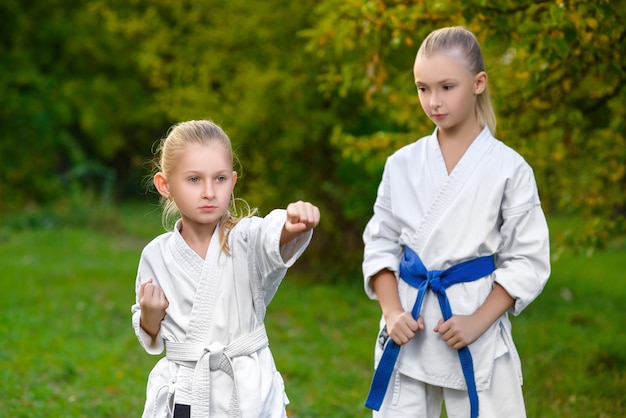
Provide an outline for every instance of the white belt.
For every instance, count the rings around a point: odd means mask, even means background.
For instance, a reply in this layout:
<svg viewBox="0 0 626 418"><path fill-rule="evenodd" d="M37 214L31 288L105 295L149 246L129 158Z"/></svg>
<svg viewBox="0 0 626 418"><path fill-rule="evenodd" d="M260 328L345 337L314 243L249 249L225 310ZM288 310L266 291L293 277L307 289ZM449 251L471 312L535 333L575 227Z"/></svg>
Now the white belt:
<svg viewBox="0 0 626 418"><path fill-rule="evenodd" d="M232 358L250 355L268 346L269 342L264 325L260 327L225 346L218 343L212 343L207 346L191 342L172 342L166 341L166 356L168 360L176 362L196 362L193 375L191 418L208 417L210 408L211 379L210 371L221 370L228 374L233 381L233 387L228 416L235 418L241 417L236 382L234 375Z"/></svg>

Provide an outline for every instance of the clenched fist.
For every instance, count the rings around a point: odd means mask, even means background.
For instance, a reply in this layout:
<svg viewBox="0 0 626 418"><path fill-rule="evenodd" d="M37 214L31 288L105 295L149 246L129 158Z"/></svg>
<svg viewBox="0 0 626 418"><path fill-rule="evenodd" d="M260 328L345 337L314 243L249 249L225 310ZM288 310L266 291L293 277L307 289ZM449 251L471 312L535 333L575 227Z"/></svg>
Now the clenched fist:
<svg viewBox="0 0 626 418"><path fill-rule="evenodd" d="M146 332L154 338L158 335L162 321L165 316L167 307L170 305L163 291L160 287L153 284L153 279L150 279L141 285L140 289L139 302L141 310L140 325Z"/></svg>

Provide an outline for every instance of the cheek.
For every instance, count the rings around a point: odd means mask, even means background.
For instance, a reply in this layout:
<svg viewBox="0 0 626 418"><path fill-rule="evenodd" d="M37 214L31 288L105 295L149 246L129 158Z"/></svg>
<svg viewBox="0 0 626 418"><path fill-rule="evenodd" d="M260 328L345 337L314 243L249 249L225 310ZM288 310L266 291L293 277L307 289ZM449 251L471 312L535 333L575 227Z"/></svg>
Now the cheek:
<svg viewBox="0 0 626 418"><path fill-rule="evenodd" d="M230 199L231 196L233 192L234 187L234 183L226 183L222 185L221 184L220 192L219 192L223 199Z"/></svg>
<svg viewBox="0 0 626 418"><path fill-rule="evenodd" d="M465 106L469 109L475 109L477 100L475 94L474 96L473 91L469 91L466 96L460 97L457 99L457 103L459 103L459 106Z"/></svg>
<svg viewBox="0 0 626 418"><path fill-rule="evenodd" d="M424 94L421 94L417 97L419 97L420 104L422 108L422 109L426 111L429 107L429 101L428 97Z"/></svg>

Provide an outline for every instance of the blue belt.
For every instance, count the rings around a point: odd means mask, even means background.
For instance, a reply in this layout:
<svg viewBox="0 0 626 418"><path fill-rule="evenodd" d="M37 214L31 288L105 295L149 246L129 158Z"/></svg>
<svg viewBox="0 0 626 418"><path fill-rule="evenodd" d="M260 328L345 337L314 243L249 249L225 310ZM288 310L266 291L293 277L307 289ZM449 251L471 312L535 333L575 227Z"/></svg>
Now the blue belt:
<svg viewBox="0 0 626 418"><path fill-rule="evenodd" d="M412 315L414 319L418 318L426 291L430 288L437 296L444 320L448 320L452 315L449 301L444 290L454 284L475 281L492 273L495 269L495 259L493 255L476 258L453 266L445 270L436 270L428 271L417 254L406 246L400 265L400 278L418 290L417 298L412 310ZM388 339L371 384L370 391L365 406L374 410L379 410L385 396L390 379L401 347L391 339ZM474 375L473 362L469 348L466 346L457 351L467 386L471 410L471 418L478 417L478 397Z"/></svg>

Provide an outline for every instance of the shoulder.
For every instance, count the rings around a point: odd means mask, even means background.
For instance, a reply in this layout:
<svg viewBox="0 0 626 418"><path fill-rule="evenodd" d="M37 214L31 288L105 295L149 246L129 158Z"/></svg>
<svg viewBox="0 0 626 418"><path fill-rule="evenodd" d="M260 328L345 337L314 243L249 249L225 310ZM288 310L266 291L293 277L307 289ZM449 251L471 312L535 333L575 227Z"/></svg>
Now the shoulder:
<svg viewBox="0 0 626 418"><path fill-rule="evenodd" d="M428 146L429 142L433 140L433 135L429 135L421 137L414 142L405 145L394 152L389 158L405 158L410 156L417 152L423 152L426 148Z"/></svg>
<svg viewBox="0 0 626 418"><path fill-rule="evenodd" d="M280 224L281 228L284 223L286 218L286 209L274 209L270 211L270 212L263 216L256 215L243 218L238 222L235 228L258 228L264 225L269 224Z"/></svg>
<svg viewBox="0 0 626 418"><path fill-rule="evenodd" d="M168 231L161 234L156 237L149 242L143 249L142 254L149 254L160 250L168 241L172 237L173 233L172 231Z"/></svg>
<svg viewBox="0 0 626 418"><path fill-rule="evenodd" d="M428 154L427 151L432 144L433 139L433 135L427 135L409 144L405 145L394 152L387 158L386 166L390 167L399 166L404 166L408 163L413 164L421 158L426 158Z"/></svg>
<svg viewBox="0 0 626 418"><path fill-rule="evenodd" d="M263 221L262 217L254 215L255 216L247 216L240 219L237 222L231 229L230 233L240 233L240 234L255 228Z"/></svg>
<svg viewBox="0 0 626 418"><path fill-rule="evenodd" d="M489 163L488 165L494 168L499 172L505 174L505 177L517 177L521 175L525 177L529 176L534 177L532 167L520 153L510 146L506 144L501 140L494 137L489 133L488 134L486 140L490 142Z"/></svg>
<svg viewBox="0 0 626 418"><path fill-rule="evenodd" d="M489 174L492 179L500 178L503 180L505 196L503 200L503 209L522 206L530 202L534 204L539 203L538 192L534 172L531 166L522 155L511 147L505 144L501 140L496 140L493 151L490 165L497 167Z"/></svg>
<svg viewBox="0 0 626 418"><path fill-rule="evenodd" d="M228 235L229 246L233 254L242 254L242 252L247 252L252 248L262 249L269 243L276 242L276 248L278 248L278 244L283 227L285 222L286 216L284 209L275 209L264 216L253 216L242 218L233 226Z"/></svg>
<svg viewBox="0 0 626 418"><path fill-rule="evenodd" d="M265 218L264 217L253 215L255 216L249 216L239 219L229 232L229 240L231 244L236 241L242 241L246 242L257 234L257 233L262 227L265 222Z"/></svg>
<svg viewBox="0 0 626 418"><path fill-rule="evenodd" d="M492 137L494 142L494 150L499 153L499 155L503 157L512 162L522 165L527 164L525 160L520 153L510 146L504 143L502 140Z"/></svg>

